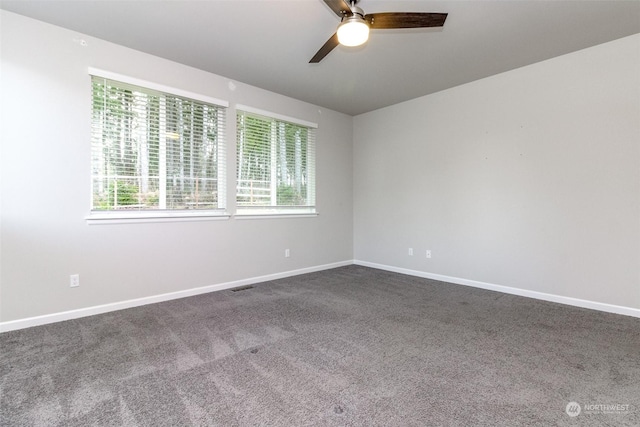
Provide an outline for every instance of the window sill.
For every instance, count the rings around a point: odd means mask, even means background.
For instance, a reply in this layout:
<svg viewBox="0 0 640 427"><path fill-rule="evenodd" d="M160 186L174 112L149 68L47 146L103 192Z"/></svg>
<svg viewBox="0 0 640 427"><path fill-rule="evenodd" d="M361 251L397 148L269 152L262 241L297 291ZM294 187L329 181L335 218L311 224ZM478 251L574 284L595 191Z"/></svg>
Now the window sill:
<svg viewBox="0 0 640 427"><path fill-rule="evenodd" d="M92 213L85 218L89 225L123 224L134 223L171 222L203 221L220 220L226 220L230 218L229 214L225 212L206 211L200 212L187 212L181 211L179 212L130 212L132 213L116 212Z"/></svg>
<svg viewBox="0 0 640 427"><path fill-rule="evenodd" d="M248 209L239 209L233 217L237 219L266 219L289 218L299 218L314 217L318 216L318 212L315 211L315 208L285 209Z"/></svg>

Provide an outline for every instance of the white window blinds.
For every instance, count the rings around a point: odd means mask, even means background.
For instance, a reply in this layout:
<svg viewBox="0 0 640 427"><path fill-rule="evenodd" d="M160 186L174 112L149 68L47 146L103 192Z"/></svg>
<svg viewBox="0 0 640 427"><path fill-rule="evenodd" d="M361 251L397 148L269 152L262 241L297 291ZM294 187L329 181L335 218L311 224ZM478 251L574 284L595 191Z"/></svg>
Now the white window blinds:
<svg viewBox="0 0 640 427"><path fill-rule="evenodd" d="M237 115L237 181L236 204L240 213L315 212L315 128L256 113L238 110Z"/></svg>
<svg viewBox="0 0 640 427"><path fill-rule="evenodd" d="M92 211L207 210L225 209L225 185L226 179L224 134L226 109L220 106L102 77L92 76L92 162Z"/></svg>

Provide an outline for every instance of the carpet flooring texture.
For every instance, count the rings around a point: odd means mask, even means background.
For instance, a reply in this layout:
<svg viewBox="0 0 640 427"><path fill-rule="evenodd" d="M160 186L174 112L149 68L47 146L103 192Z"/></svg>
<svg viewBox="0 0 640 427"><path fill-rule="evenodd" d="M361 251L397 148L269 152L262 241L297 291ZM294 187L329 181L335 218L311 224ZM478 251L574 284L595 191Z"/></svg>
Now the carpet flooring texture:
<svg viewBox="0 0 640 427"><path fill-rule="evenodd" d="M640 426L640 319L605 313L356 266L350 266L263 283L239 292L228 290L0 334L0 422L2 426L503 426L553 425Z"/></svg>

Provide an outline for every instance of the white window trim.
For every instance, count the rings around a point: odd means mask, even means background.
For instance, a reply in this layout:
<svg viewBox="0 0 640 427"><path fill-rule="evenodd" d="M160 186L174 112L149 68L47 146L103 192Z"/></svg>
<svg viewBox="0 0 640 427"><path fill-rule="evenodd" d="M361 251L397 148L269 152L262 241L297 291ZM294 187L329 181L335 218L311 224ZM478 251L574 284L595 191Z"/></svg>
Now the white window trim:
<svg viewBox="0 0 640 427"><path fill-rule="evenodd" d="M251 219L269 219L292 218L300 218L315 217L319 215L317 211L316 205L312 206L286 207L237 206L233 217L240 220ZM253 114L267 118L281 121L314 129L318 129L318 124L316 123L293 117L241 104L235 104L235 110L236 118L239 112Z"/></svg>
<svg viewBox="0 0 640 427"><path fill-rule="evenodd" d="M237 104L235 109L247 113L259 115L268 118L284 121L289 123L311 128L317 129L319 124L300 119L291 117L252 107L244 105Z"/></svg>
<svg viewBox="0 0 640 427"><path fill-rule="evenodd" d="M303 214L305 213L277 214L237 214L233 217L238 220L244 220L267 219L280 219L303 218L307 218L316 217L320 214L316 213L311 213Z"/></svg>
<svg viewBox="0 0 640 427"><path fill-rule="evenodd" d="M228 220L231 216L228 213L219 211L159 211L157 212L151 211L122 212L112 211L107 213L92 213L84 219L90 225L122 224L133 223L173 222L192 221Z"/></svg>
<svg viewBox="0 0 640 427"><path fill-rule="evenodd" d="M293 207L274 208L260 207L254 207L238 208L238 211L232 216L237 219L250 219L273 218L292 218L315 217L319 215L315 208L310 206L297 207L299 208Z"/></svg>
<svg viewBox="0 0 640 427"><path fill-rule="evenodd" d="M119 224L136 223L165 222L199 221L222 220L228 220L231 216L225 208L218 210L182 211L178 210L172 211L155 211L151 210L139 211L110 211L106 212L98 211L91 211L85 219L89 225ZM94 76L137 86L171 95L192 99L225 108L229 108L229 102L227 101L145 80L95 68L88 67L88 76ZM225 155L224 162L228 160ZM225 170L228 165L224 164Z"/></svg>
<svg viewBox="0 0 640 427"><path fill-rule="evenodd" d="M88 70L89 75L116 81L141 87L161 92L168 94L191 99L223 107L229 107L229 102L197 93L184 90L149 81L95 68L89 67Z"/></svg>

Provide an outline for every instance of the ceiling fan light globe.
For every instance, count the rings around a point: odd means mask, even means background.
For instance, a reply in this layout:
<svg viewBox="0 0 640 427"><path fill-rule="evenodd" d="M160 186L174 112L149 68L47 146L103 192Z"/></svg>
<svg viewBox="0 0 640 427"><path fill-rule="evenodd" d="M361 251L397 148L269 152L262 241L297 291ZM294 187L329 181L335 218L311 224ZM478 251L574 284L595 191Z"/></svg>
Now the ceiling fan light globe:
<svg viewBox="0 0 640 427"><path fill-rule="evenodd" d="M361 19L356 19L350 18L342 23L341 23L337 31L338 40L341 45L352 47L362 45L368 40L369 32L369 26Z"/></svg>

